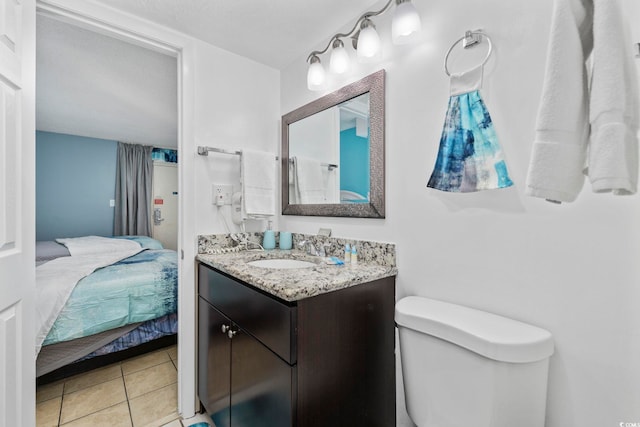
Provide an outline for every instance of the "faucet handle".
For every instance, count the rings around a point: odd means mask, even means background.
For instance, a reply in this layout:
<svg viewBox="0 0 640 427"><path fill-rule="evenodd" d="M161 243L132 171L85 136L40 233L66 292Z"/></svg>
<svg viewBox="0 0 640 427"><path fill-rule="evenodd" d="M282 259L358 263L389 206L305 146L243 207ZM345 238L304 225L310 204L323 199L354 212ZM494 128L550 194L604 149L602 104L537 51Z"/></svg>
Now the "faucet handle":
<svg viewBox="0 0 640 427"><path fill-rule="evenodd" d="M318 252L318 255L322 257L326 257L327 255L327 247L328 249L331 245L329 242L321 244L317 252Z"/></svg>

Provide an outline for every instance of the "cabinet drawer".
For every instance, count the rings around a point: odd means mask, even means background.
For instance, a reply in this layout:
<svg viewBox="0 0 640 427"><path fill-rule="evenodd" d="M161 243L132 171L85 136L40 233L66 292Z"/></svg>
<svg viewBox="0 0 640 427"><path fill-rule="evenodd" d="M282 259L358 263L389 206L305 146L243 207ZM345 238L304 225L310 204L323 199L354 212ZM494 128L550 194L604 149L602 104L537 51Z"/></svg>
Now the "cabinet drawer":
<svg viewBox="0 0 640 427"><path fill-rule="evenodd" d="M296 363L295 339L296 333L296 307L287 305L251 287L224 275L200 263L199 268L199 295L209 302L228 317L241 328L252 335L290 364Z"/></svg>

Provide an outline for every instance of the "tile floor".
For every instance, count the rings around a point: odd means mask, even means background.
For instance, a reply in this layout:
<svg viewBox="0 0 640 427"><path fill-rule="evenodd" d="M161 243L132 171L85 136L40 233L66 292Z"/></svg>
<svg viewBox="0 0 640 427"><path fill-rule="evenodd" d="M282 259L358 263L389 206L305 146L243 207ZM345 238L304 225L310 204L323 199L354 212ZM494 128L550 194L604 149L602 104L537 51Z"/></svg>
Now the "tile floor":
<svg viewBox="0 0 640 427"><path fill-rule="evenodd" d="M37 388L36 401L37 427L81 427L85 426L98 427L181 427L177 407L177 346L172 346L49 384Z"/></svg>

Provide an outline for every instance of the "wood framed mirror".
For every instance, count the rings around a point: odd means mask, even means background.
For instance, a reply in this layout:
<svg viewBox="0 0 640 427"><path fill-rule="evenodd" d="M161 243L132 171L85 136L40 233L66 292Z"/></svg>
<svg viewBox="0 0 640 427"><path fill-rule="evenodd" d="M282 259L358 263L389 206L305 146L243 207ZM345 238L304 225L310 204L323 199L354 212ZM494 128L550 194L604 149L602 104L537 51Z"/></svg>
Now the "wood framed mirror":
<svg viewBox="0 0 640 427"><path fill-rule="evenodd" d="M381 70L362 79L326 95L287 114L282 117L282 152L281 156L282 176L282 215L325 216L373 218L385 218L385 70Z"/></svg>

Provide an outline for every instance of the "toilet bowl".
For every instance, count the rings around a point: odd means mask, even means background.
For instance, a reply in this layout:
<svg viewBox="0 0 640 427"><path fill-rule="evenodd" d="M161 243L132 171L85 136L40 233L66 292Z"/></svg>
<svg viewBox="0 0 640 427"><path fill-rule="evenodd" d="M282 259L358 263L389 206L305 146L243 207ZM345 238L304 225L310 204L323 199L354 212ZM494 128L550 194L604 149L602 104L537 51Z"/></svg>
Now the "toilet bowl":
<svg viewBox="0 0 640 427"><path fill-rule="evenodd" d="M406 407L413 422L419 427L543 427L545 419L548 367L549 358L554 351L553 336L546 330L511 319L467 307L426 298L411 296L402 299L396 303L395 320L398 327Z"/></svg>

